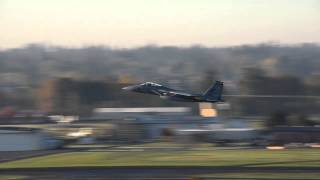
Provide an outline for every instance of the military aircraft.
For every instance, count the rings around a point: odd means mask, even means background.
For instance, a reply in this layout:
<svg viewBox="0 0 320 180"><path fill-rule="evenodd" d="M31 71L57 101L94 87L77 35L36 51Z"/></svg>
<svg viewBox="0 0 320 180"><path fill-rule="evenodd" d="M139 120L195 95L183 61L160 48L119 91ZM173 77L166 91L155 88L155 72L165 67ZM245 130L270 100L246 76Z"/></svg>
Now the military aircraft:
<svg viewBox="0 0 320 180"><path fill-rule="evenodd" d="M187 93L179 90L175 90L156 83L150 82L146 82L141 84L124 87L121 89L128 91L136 92L141 93L156 95L160 96L160 98L176 101L193 102L207 102L212 103L223 102L221 96L223 88L223 82L219 81L216 81L209 89L202 94Z"/></svg>

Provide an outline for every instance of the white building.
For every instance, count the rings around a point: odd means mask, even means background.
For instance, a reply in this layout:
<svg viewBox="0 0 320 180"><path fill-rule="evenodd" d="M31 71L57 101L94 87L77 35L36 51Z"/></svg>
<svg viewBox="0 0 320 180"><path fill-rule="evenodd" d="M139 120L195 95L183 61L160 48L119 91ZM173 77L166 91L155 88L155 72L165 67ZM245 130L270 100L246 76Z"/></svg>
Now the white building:
<svg viewBox="0 0 320 180"><path fill-rule="evenodd" d="M6 127L1 127L0 130L0 151L21 151L38 150L53 149L58 147L62 145L62 141L55 138L51 135L43 130L39 129L32 128L28 128Z"/></svg>
<svg viewBox="0 0 320 180"><path fill-rule="evenodd" d="M190 115L192 110L188 107L144 107L142 108L97 108L93 110L93 118L96 119L122 119L126 118L139 117L151 115L155 116L160 115L164 115L168 116L169 115L173 116L173 115L177 116L181 116Z"/></svg>

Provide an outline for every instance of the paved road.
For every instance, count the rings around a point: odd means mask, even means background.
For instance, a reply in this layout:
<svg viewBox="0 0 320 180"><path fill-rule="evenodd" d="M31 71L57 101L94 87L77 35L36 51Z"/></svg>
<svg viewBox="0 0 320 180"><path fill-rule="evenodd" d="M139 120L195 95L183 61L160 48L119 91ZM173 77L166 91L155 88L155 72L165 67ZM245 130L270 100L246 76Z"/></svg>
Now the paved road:
<svg viewBox="0 0 320 180"><path fill-rule="evenodd" d="M49 155L54 154L64 153L73 151L74 150L66 149L61 149L57 150L47 150L29 151L18 151L0 152L0 163L5 162L7 162L17 160L21 160L23 159L36 157Z"/></svg>
<svg viewBox="0 0 320 180"><path fill-rule="evenodd" d="M80 167L82 168L44 168L14 169L4 169L0 170L0 174L17 175L21 175L29 177L31 179L61 179L59 180L68 179L74 180L83 179L136 179L134 180L141 179L191 179L205 174L241 172L252 172L275 173L311 173L320 172L320 168L259 168L237 167L179 167L157 167L153 168L147 167L112 167L108 168L102 167L94 167L86 168Z"/></svg>

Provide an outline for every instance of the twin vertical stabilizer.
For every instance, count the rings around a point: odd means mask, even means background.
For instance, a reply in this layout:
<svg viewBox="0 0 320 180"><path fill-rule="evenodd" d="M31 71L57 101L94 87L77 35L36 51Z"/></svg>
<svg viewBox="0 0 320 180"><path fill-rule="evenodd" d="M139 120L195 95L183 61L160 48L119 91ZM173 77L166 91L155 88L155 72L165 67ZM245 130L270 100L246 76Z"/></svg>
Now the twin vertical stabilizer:
<svg viewBox="0 0 320 180"><path fill-rule="evenodd" d="M215 84L210 87L203 95L204 96L206 100L211 101L215 101L217 102L222 101L222 96L223 86L223 82L219 81L216 81Z"/></svg>

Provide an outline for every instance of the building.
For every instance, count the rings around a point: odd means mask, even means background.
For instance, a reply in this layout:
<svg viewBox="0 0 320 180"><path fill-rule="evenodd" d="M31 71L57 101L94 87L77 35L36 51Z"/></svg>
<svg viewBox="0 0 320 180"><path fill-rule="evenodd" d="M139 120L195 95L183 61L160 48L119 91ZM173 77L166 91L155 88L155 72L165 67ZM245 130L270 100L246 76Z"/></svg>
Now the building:
<svg viewBox="0 0 320 180"><path fill-rule="evenodd" d="M143 107L139 108L97 108L93 110L93 118L96 119L116 119L135 118L145 116L151 116L149 115L155 116L164 115L179 116L183 116L190 115L191 113L191 108L187 107Z"/></svg>
<svg viewBox="0 0 320 180"><path fill-rule="evenodd" d="M149 116L143 116L135 118L131 118L120 120L114 122L115 126L116 138L120 140L139 142L140 141L146 141L155 140L164 137L174 136L178 135L178 131L181 129L209 129L213 125L218 123L218 118L207 118L196 116L167 116L151 115Z"/></svg>
<svg viewBox="0 0 320 180"><path fill-rule="evenodd" d="M1 127L0 130L0 151L22 151L39 150L54 149L59 147L62 145L62 141L56 138L52 135L43 130L39 129L31 128L5 127Z"/></svg>

